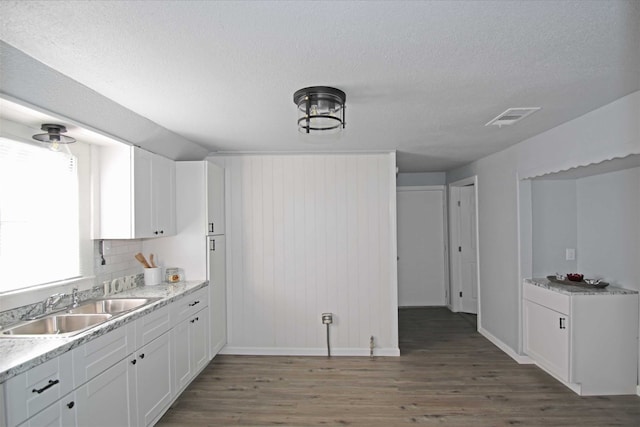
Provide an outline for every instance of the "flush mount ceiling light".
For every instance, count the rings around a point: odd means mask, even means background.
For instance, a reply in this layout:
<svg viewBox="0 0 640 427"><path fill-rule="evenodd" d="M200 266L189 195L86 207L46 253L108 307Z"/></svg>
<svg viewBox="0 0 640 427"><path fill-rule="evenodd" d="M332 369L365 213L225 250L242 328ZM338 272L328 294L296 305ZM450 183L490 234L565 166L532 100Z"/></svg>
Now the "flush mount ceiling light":
<svg viewBox="0 0 640 427"><path fill-rule="evenodd" d="M50 148L55 151L58 151L60 144L68 144L76 142L74 138L61 134L66 132L66 127L62 125L56 124L42 124L41 129L48 133L42 134L35 134L32 138L38 141L52 144Z"/></svg>
<svg viewBox="0 0 640 427"><path fill-rule="evenodd" d="M298 109L298 131L305 133L327 133L338 132L345 127L345 108L346 94L342 91L336 88L321 86L315 86L298 90L294 94L293 99Z"/></svg>

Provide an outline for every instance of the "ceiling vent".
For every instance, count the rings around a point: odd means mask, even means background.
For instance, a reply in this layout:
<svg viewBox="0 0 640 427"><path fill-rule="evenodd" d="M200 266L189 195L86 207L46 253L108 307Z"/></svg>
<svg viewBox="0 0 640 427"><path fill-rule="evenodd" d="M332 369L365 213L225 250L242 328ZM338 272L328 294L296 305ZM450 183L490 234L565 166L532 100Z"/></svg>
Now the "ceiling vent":
<svg viewBox="0 0 640 427"><path fill-rule="evenodd" d="M508 125L512 125L533 113L541 109L540 107L531 107L527 108L510 108L505 111L484 125L487 126L492 125L496 125L500 127Z"/></svg>

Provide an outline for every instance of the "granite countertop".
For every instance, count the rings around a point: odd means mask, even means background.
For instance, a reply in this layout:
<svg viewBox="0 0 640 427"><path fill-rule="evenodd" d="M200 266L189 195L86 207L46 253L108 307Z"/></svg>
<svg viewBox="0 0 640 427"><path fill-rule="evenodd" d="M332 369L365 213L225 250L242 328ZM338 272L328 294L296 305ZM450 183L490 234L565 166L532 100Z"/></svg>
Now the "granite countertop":
<svg viewBox="0 0 640 427"><path fill-rule="evenodd" d="M560 293L568 295L617 295L638 294L638 291L621 288L610 285L604 288L589 288L582 286L574 285L576 286L552 282L545 278L533 278L531 279L525 279L524 282Z"/></svg>
<svg viewBox="0 0 640 427"><path fill-rule="evenodd" d="M161 298L155 302L103 323L95 327L71 337L22 337L16 338L0 337L0 383L14 376L109 332L125 324L167 305L208 285L208 281L189 281L173 284L164 284L152 286L144 286L128 290L111 296L115 298L130 297Z"/></svg>

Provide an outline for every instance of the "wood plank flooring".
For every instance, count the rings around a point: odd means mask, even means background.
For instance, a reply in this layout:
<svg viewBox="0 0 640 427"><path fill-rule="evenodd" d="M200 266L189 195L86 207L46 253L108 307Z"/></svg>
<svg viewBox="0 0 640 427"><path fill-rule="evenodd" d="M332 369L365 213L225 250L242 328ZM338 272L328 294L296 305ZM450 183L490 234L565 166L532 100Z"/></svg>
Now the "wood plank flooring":
<svg viewBox="0 0 640 427"><path fill-rule="evenodd" d="M445 308L413 308L399 310L401 358L320 357L217 356L156 425L165 427L176 426L260 426L278 425L297 426L398 426L409 425L432 426L631 426L640 427L640 396L579 397L535 366L518 364L476 332L475 317L452 313Z"/></svg>

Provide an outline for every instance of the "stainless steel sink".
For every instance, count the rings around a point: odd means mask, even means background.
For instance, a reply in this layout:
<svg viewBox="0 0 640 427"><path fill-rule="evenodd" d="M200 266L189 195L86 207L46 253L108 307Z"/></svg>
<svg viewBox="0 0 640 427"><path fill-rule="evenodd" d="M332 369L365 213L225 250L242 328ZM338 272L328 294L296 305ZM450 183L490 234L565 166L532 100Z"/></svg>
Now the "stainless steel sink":
<svg viewBox="0 0 640 427"><path fill-rule="evenodd" d="M96 325L106 321L113 317L111 314L58 314L27 322L4 330L1 334L12 336L25 335L29 336L38 335L45 335L68 336L79 333Z"/></svg>
<svg viewBox="0 0 640 427"><path fill-rule="evenodd" d="M112 299L108 299L92 300L81 303L78 307L67 310L67 313L74 314L120 314L143 306L147 304L152 300L145 298L114 298Z"/></svg>

